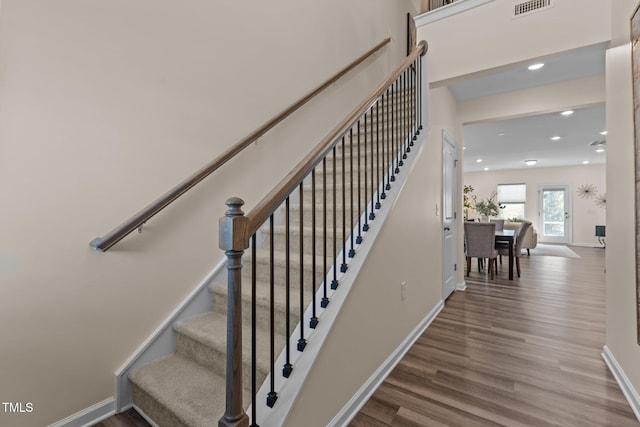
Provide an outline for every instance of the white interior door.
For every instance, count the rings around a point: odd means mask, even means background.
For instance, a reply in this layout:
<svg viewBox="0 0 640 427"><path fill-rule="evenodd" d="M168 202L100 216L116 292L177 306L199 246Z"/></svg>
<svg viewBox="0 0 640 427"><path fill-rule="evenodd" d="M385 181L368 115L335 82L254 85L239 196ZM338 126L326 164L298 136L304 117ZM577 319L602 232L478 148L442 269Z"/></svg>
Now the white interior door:
<svg viewBox="0 0 640 427"><path fill-rule="evenodd" d="M443 132L443 175L442 208L443 244L443 300L447 298L456 288L457 233L457 225L456 214L458 194L457 181L457 150L455 141L445 132Z"/></svg>
<svg viewBox="0 0 640 427"><path fill-rule="evenodd" d="M571 200L571 195L568 185L550 185L548 186L540 186L538 191L539 197L539 201L538 205L539 209L538 216L539 219L538 230L539 241L549 243L562 243L567 244L571 242L572 219Z"/></svg>

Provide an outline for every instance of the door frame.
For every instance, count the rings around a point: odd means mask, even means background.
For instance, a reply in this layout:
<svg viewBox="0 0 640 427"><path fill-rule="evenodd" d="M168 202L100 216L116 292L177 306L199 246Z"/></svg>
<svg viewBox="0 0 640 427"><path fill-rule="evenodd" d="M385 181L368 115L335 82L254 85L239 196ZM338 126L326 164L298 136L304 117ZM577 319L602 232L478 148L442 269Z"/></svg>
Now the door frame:
<svg viewBox="0 0 640 427"><path fill-rule="evenodd" d="M457 142L444 129L442 132L442 183L441 206L442 254L442 298L444 302L457 287L457 268L458 246L458 220L457 216L459 192L458 183L459 179L458 174L458 169L459 159ZM453 171L450 175L452 182L447 182L447 175L445 153L448 144L452 150L454 158ZM452 246L447 254L447 240ZM452 279L453 283L447 287L447 281ZM447 190L451 191L450 198L447 198Z"/></svg>
<svg viewBox="0 0 640 427"><path fill-rule="evenodd" d="M570 184L539 184L537 193L538 197L538 235L538 239L540 243L550 243L569 244L573 242L573 204L572 193ZM544 232L544 227L542 211L543 209L543 194L545 190L563 190L565 193L565 234L564 238L545 237Z"/></svg>

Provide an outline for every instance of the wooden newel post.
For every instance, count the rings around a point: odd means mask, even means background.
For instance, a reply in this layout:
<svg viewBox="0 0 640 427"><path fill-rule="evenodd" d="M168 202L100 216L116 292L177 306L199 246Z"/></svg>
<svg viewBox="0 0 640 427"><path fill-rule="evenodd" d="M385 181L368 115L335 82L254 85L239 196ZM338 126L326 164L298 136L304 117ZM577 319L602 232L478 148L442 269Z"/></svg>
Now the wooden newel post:
<svg viewBox="0 0 640 427"><path fill-rule="evenodd" d="M227 257L228 285L227 326L226 386L226 404L225 413L218 423L219 427L249 427L249 416L244 412L242 398L243 392L242 377L242 331L241 286L242 260L244 250L248 248L249 236L247 236L248 220L241 209L244 202L241 198L231 198L226 201L228 209L224 217L219 219L219 247L224 250Z"/></svg>

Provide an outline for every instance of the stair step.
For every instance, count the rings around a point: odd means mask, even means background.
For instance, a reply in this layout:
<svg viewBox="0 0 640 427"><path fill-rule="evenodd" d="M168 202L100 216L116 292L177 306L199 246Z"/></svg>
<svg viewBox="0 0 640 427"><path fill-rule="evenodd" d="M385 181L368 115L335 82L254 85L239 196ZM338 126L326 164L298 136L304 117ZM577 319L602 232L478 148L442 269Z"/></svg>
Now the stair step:
<svg viewBox="0 0 640 427"><path fill-rule="evenodd" d="M274 250L286 253L286 228L284 225L274 226ZM300 228L297 226L290 226L289 249L291 256L298 256L300 248ZM316 256L322 256L324 247L323 236L321 227L322 225L322 215L317 216L316 220L317 226L315 232L315 242ZM311 254L313 246L313 235L314 229L309 225L302 228L303 244L303 249L306 254ZM270 231L268 227L262 230L264 241L264 247L268 249L270 242ZM334 244L333 234L328 233L326 246L331 255L333 253L332 244ZM337 238L335 242L336 247L342 246L341 238Z"/></svg>
<svg viewBox="0 0 640 427"><path fill-rule="evenodd" d="M216 374L224 377L226 366L226 333L227 319L226 312L212 312L187 320L178 322L173 326L177 334L176 353L181 356L197 363ZM262 383L270 370L269 361L269 341L263 338L269 336L268 324L259 324L259 330L257 344L257 354L256 365L258 386ZM251 324L243 321L243 384L246 389L250 389L251 367ZM285 340L284 333L276 333L275 338L276 356L284 346Z"/></svg>
<svg viewBox="0 0 640 427"><path fill-rule="evenodd" d="M333 232L334 221L341 237L343 223L342 212L343 206L346 211L345 215L347 230L347 235L350 231L351 222L350 220L351 206L349 199L344 206L339 198L336 208L337 217L335 222L333 215L333 201L328 199L327 204L327 225L329 234ZM310 227L312 223L312 207L311 203L304 202L303 207L303 226ZM290 224L297 227L300 223L300 206L290 206ZM316 222L319 228L319 236L322 233L321 228L323 221L323 217L324 213L322 204L316 204ZM362 193L361 208L364 212L366 202L368 212L370 211L371 203L370 189L367 199L365 199ZM358 212L357 200L354 200L353 213L353 222L355 226L362 212Z"/></svg>
<svg viewBox="0 0 640 427"><path fill-rule="evenodd" d="M268 249L258 249L256 252L256 273L258 281L269 283L270 277L270 254ZM276 283L280 286L284 286L286 274L286 253L274 250L274 274ZM304 254L302 267L304 283L311 283L313 272L313 261L310 254ZM291 278L300 278L300 264L299 255L290 256L289 265L289 273ZM251 270L251 250L245 253L245 258L243 270L243 279L249 283ZM324 274L316 267L316 282L322 281ZM322 256L316 256L315 262L317 267L322 265Z"/></svg>
<svg viewBox="0 0 640 427"><path fill-rule="evenodd" d="M223 415L225 404L225 378L192 361L178 355L170 355L155 361L133 372L129 375L132 385L133 398L136 405L159 426L186 427L209 427L213 424ZM245 402L249 402L249 394L245 393Z"/></svg>
<svg viewBox="0 0 640 427"><path fill-rule="evenodd" d="M256 323L268 331L270 327L270 284L265 282L256 282ZM286 288L282 286L274 286L274 326L276 333L286 335ZM290 323L290 334L300 320L300 293L298 277L292 277L290 284L290 303L289 307ZM227 283L214 283L209 287L213 294L213 311L226 316L227 308ZM248 325L251 321L251 301L252 295L250 282L243 282L241 293L243 322ZM304 309L312 302L311 283L305 284L303 299ZM317 281L316 288L320 287L323 282Z"/></svg>

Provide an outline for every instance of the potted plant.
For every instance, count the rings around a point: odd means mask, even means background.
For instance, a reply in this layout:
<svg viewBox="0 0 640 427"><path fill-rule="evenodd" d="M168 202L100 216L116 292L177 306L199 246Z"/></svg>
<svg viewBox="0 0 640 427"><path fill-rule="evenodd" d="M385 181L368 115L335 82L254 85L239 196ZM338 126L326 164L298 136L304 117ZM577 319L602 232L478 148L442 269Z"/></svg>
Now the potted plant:
<svg viewBox="0 0 640 427"><path fill-rule="evenodd" d="M468 215L469 209L474 209L477 200L476 196L472 194L474 192L474 188L470 185L464 185L463 190L463 196L464 218L466 220L468 220Z"/></svg>
<svg viewBox="0 0 640 427"><path fill-rule="evenodd" d="M476 202L475 206L475 210L483 217L487 217L497 216L499 212L500 207L496 201L497 194L498 193L494 192L487 198Z"/></svg>

